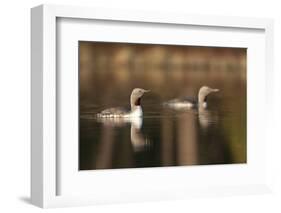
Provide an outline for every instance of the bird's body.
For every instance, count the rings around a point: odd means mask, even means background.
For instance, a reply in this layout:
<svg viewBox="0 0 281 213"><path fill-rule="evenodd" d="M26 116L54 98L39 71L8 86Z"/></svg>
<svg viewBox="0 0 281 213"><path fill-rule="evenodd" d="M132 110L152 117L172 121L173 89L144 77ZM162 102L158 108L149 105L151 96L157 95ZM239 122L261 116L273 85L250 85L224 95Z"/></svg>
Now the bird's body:
<svg viewBox="0 0 281 213"><path fill-rule="evenodd" d="M164 103L164 107L165 106L176 109L190 109L196 107L198 104L194 98L190 97L185 97L181 98L178 98L170 100Z"/></svg>
<svg viewBox="0 0 281 213"><path fill-rule="evenodd" d="M204 86L200 88L197 98L191 97L186 97L174 99L168 101L164 103L164 106L175 109L176 110L184 109L201 108L206 108L207 106L207 97L210 93L220 91L217 89L213 89L206 86Z"/></svg>
<svg viewBox="0 0 281 213"><path fill-rule="evenodd" d="M148 90L146 90L139 88L135 88L132 92L130 97L130 101L131 107L130 109L122 107L117 107L106 109L97 114L97 117L102 118L123 118L138 117L142 117L143 115L143 113L141 105L141 97L142 97L144 93L148 92Z"/></svg>
<svg viewBox="0 0 281 213"><path fill-rule="evenodd" d="M118 118L122 118L137 117L142 117L143 114L141 106L138 106L133 109L135 110L131 110L127 108L122 107L118 107L106 109L97 114L98 117Z"/></svg>

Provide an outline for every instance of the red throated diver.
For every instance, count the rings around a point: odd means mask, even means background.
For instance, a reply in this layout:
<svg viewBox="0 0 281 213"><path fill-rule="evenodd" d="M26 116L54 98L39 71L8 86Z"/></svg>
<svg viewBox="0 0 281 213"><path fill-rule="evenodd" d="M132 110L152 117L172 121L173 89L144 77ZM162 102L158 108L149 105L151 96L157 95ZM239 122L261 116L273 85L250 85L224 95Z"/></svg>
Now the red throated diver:
<svg viewBox="0 0 281 213"><path fill-rule="evenodd" d="M196 98L185 97L183 98L173 99L164 103L164 106L175 109L187 109L197 107L202 108L206 108L207 106L207 97L210 93L217 92L220 90L218 89L213 89L207 86L202 86L199 91L197 100Z"/></svg>
<svg viewBox="0 0 281 213"><path fill-rule="evenodd" d="M144 94L145 93L150 91L139 88L135 88L132 92L130 98L131 109L129 110L126 109L121 107L112 108L106 109L97 114L97 117L110 118L118 118L122 117L126 118L133 117L142 117L143 114L142 109L140 104L141 102L141 98Z"/></svg>

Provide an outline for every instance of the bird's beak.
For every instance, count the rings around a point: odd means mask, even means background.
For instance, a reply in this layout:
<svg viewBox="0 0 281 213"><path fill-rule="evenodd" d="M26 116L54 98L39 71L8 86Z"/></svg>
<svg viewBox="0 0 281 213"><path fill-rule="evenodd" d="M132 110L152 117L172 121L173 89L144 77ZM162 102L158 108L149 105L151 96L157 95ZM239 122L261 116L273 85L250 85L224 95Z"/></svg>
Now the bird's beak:
<svg viewBox="0 0 281 213"><path fill-rule="evenodd" d="M150 92L150 90L143 90L145 93Z"/></svg>
<svg viewBox="0 0 281 213"><path fill-rule="evenodd" d="M212 89L212 92L219 92L219 89Z"/></svg>

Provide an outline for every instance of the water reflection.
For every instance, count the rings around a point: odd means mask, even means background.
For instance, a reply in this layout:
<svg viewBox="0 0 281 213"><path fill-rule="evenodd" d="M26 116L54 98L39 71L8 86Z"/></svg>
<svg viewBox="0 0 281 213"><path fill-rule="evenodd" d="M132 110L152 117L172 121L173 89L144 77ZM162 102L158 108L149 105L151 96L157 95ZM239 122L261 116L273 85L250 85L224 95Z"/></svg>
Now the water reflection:
<svg viewBox="0 0 281 213"><path fill-rule="evenodd" d="M198 118L200 126L204 129L206 129L212 124L218 123L218 119L219 119L217 111L213 110L214 111L211 111L205 108L201 107L199 107L198 110Z"/></svg>
<svg viewBox="0 0 281 213"><path fill-rule="evenodd" d="M196 119L196 115L193 113L184 113L179 117L177 122L179 127L177 135L178 141L178 156L177 154L178 160L177 158L178 165L193 165L198 164L198 158L197 154L198 150L197 137L196 131L197 133Z"/></svg>
<svg viewBox="0 0 281 213"><path fill-rule="evenodd" d="M125 126L130 125L130 137L133 149L136 152L143 151L146 149L148 149L151 144L151 141L146 137L142 134L141 130L143 122L143 118L141 117L129 117L105 118L99 117L98 116L97 121L103 124L103 128L105 129L110 128L127 127Z"/></svg>
<svg viewBox="0 0 281 213"><path fill-rule="evenodd" d="M247 114L246 101L246 49L234 48L191 47L187 46L132 44L93 42L79 42L80 59L79 63L80 87L79 105L80 109L79 138L79 170L127 168L159 167L166 166L196 165L245 163L247 150L246 135L246 120ZM145 97L142 102L143 117L134 119L122 118L96 118L97 113L113 106L123 106L127 104L132 90L137 87L144 88L151 90ZM193 107L189 109L164 107L161 103L178 97L195 96L203 85L207 85L213 88L219 88L220 92L214 93L208 96L208 107L199 107ZM197 96L194 101L199 101ZM202 103L206 102L204 97Z"/></svg>

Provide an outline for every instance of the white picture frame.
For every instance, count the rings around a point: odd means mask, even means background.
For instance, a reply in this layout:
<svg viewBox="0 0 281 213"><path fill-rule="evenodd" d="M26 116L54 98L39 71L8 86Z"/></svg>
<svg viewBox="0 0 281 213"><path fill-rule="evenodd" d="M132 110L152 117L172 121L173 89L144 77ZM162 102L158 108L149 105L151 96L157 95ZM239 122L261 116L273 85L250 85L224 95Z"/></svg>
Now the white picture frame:
<svg viewBox="0 0 281 213"><path fill-rule="evenodd" d="M201 196L244 194L270 192L270 172L265 149L270 143L267 132L272 126L270 110L264 111L265 107L272 108L272 96L270 92L273 88L272 82L273 74L273 21L269 19L205 16L199 15L155 13L144 11L130 11L64 6L42 5L31 9L31 38L32 44L31 48L32 60L32 116L31 120L32 126L31 159L31 199L32 203L43 208L52 207L70 206L133 201L174 199ZM199 182L192 187L184 184L183 179L179 180L179 185L166 184L162 180L155 188L148 192L132 187L126 191L113 191L111 194L110 189L100 189L96 195L83 194L83 190L78 194L58 194L59 176L60 168L58 164L59 155L57 143L58 137L57 127L58 113L58 97L57 92L60 82L57 78L58 63L57 58L58 40L58 22L60 18L67 19L111 21L120 23L125 22L149 24L164 26L168 29L174 26L196 26L210 28L226 29L230 32L234 30L256 30L263 33L263 37L257 42L262 42L264 53L260 53L264 67L260 67L260 77L251 76L252 82L262 82L262 85L257 92L261 93L261 99L265 101L260 105L258 112L264 114L257 129L266 129L266 131L257 131L257 137L265 139L261 142L260 148L253 152L259 152L258 157L263 154L264 165L254 170L254 175L259 175L251 185L248 181L229 182L220 184L199 186ZM137 175L148 175L152 178L155 173L166 175L167 168L156 172L152 169L145 171L135 171ZM231 173L238 171L248 169L239 164L226 169ZM169 168L169 173L173 172L184 175L186 168L181 166L180 170ZM196 178L199 174L195 167L188 172L194 173ZM124 173L118 178L128 178L129 173ZM206 165L203 172L208 172L216 167L208 169ZM254 85L250 92L255 96ZM254 120L247 127L253 128ZM248 110L253 108L250 102ZM90 179L96 174L91 174ZM119 175L118 170L115 174ZM79 190L74 188L70 190Z"/></svg>

